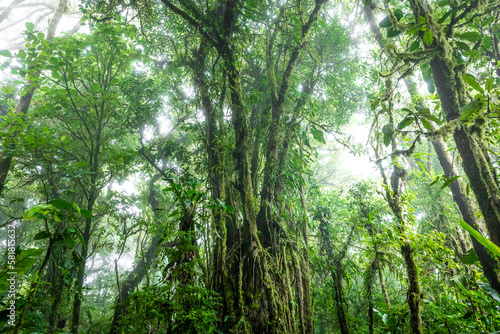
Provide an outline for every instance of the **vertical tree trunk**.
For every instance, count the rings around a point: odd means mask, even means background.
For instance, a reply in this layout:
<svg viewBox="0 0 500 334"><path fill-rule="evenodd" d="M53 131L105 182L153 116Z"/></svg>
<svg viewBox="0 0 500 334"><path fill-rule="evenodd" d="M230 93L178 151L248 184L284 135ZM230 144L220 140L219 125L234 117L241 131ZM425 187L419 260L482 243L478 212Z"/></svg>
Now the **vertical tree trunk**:
<svg viewBox="0 0 500 334"><path fill-rule="evenodd" d="M346 302L343 294L342 275L342 270L341 261L337 260L335 263L334 268L331 269L331 274L334 279L334 293L337 315L339 322L340 330L342 334L351 334L350 323L347 318L348 314L347 307L347 302Z"/></svg>
<svg viewBox="0 0 500 334"><path fill-rule="evenodd" d="M304 291L304 312L305 332L308 334L314 334L313 315L313 308L311 295L310 282L309 252L308 223L309 222L305 189L304 184L301 187L301 204L303 215L303 219L301 220L302 226L302 237L304 242L304 246L301 258L302 276Z"/></svg>
<svg viewBox="0 0 500 334"><path fill-rule="evenodd" d="M376 261L378 262L376 263L378 271L380 283L381 285L381 289L383 293L385 302L387 305L389 309L391 306L390 300L388 294L387 289L384 278L382 269L380 265L380 261Z"/></svg>
<svg viewBox="0 0 500 334"><path fill-rule="evenodd" d="M206 148L208 155L208 165L209 183L212 190L211 195L212 199L225 203L227 183L225 166L224 147L220 144L224 140L222 127L223 125L222 112L213 103L209 94L207 78L205 76L205 68L206 50L209 46L204 39L200 44L196 56L197 62L192 66L195 73L194 83L199 92L205 116ZM225 323L227 327L231 327L237 324L238 320L236 315L234 290L236 286L230 277L231 269L227 261L227 250L229 245L232 245L233 239L228 240L227 233L236 228L231 220L223 209L214 208L212 211L217 237L215 241L214 259L212 283L212 289L221 295L223 302L222 315L230 315ZM220 100L223 101L225 97L225 89L222 89ZM244 316L241 313L239 317Z"/></svg>
<svg viewBox="0 0 500 334"><path fill-rule="evenodd" d="M78 267L77 276L76 280L75 285L76 292L75 293L73 305L72 315L71 334L77 334L80 321L80 317L81 307L83 296L83 292L82 290L84 281L86 266L86 262L88 255L89 244L91 231L92 222L92 218L86 218L84 232L82 236L85 243L85 245L81 245L82 248L81 253L82 260ZM92 208L91 206L89 212Z"/></svg>

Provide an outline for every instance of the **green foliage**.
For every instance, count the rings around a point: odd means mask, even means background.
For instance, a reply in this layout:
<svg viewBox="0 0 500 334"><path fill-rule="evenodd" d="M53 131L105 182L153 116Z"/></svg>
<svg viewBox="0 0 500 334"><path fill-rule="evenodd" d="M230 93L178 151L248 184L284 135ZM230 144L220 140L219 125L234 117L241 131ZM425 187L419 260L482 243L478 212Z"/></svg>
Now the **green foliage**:
<svg viewBox="0 0 500 334"><path fill-rule="evenodd" d="M370 34L350 31L341 19L352 4L346 2L335 8L321 2L243 2L228 10L223 3L128 1L82 2L81 9L89 32L46 39L36 23L23 23L25 42L21 50L0 50L1 68L12 72L1 79L0 114L1 157L14 157L2 203L1 221L16 222L19 229L15 271L21 276L17 303L30 309L23 325L24 332L58 332L54 319L65 322L72 317L73 300L83 297L81 331L88 333L106 332L120 285L150 256L124 311L120 329L123 333L202 333L241 332L256 319L277 333L287 332L281 326L300 329L299 311L310 283L316 333L332 333L340 329L337 313L344 308L352 333L367 333L370 313L374 333L407 333L410 329L406 290L409 280L400 248L409 242L416 262L422 291L421 315L426 333L474 333L499 331L498 296L481 273L478 256L457 228L457 221L494 255L500 255L499 247L461 221L449 191L454 182L468 182L457 155L453 162L462 176L445 177L436 157L429 153L429 141L460 127L490 145L482 148L493 169L498 169L499 115L499 86L496 44L500 31L492 4L481 2L456 3L445 0L430 2L428 14L416 18L409 2L386 2L381 22L370 22L382 50L357 51L371 42ZM387 183L346 180L332 161L342 155L341 145L364 157L371 148ZM369 146L357 145L342 134L354 114L370 123ZM460 93L455 87L457 122L447 123L442 90L435 88L442 81L456 80ZM431 60L443 57L453 69L454 78L436 78ZM20 98L34 93L27 113L13 112ZM8 290L7 260L0 269L0 293ZM322 7L306 35L309 10L321 3ZM132 196L115 185L132 182L137 190ZM363 2L376 18L382 3ZM41 282L38 292L29 300L29 282ZM85 272L84 287L78 281L79 267ZM50 251L47 265L41 266L44 250ZM272 302L279 319L271 322ZM411 99L402 89L407 78ZM445 39L450 49L435 47ZM159 251L144 252L157 242ZM121 264L134 260L133 270ZM389 92L385 85L398 79ZM297 255L299 269L290 259ZM69 332L68 322L59 331ZM398 204L401 215L393 215Z"/></svg>
<svg viewBox="0 0 500 334"><path fill-rule="evenodd" d="M462 220L459 220L461 226L466 230L484 246L493 254L496 256L500 257L500 248L488 239L475 230L470 226Z"/></svg>
<svg viewBox="0 0 500 334"><path fill-rule="evenodd" d="M221 320L217 318L217 310L220 306L219 298L214 292L195 286L180 286L173 291L167 287L157 286L151 286L145 288L131 296L130 315L124 317L121 323L123 333L149 333L152 331L175 333L189 333L193 334L202 333L218 333L216 326L217 322Z"/></svg>

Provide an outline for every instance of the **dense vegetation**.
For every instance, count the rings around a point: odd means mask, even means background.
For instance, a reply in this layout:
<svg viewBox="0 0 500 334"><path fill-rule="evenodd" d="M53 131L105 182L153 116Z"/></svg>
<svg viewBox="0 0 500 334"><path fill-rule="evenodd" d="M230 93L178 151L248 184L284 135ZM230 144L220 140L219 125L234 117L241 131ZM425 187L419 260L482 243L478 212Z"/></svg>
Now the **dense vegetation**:
<svg viewBox="0 0 500 334"><path fill-rule="evenodd" d="M11 31L10 48L0 51L1 86L0 113L0 242L5 249L0 262L0 333L29 333L500 333L500 184L497 176L499 165L500 3L492 0L327 1L323 0L244 1L140 0L82 1L59 0L33 1L15 0L0 9L0 31ZM364 159L378 172L370 178L345 173L345 152Z"/></svg>

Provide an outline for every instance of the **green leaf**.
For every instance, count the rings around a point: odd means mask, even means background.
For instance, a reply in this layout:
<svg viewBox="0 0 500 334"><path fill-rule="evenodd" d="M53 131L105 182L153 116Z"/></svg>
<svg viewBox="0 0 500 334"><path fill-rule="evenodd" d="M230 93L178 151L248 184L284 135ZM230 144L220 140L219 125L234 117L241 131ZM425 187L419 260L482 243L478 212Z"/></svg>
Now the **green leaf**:
<svg viewBox="0 0 500 334"><path fill-rule="evenodd" d="M71 210L73 206L72 205L72 204L62 199L58 198L59 199L54 199L49 201L48 203L59 209L66 210Z"/></svg>
<svg viewBox="0 0 500 334"><path fill-rule="evenodd" d="M233 208L231 206L227 205L223 205L224 209L230 213L232 213L230 214L234 213Z"/></svg>
<svg viewBox="0 0 500 334"><path fill-rule="evenodd" d="M429 184L429 188L430 187L438 182L441 176L437 176L432 183Z"/></svg>
<svg viewBox="0 0 500 334"><path fill-rule="evenodd" d="M463 254L462 255L462 262L469 265L473 264L478 261L478 258L476 253L472 247L470 250Z"/></svg>
<svg viewBox="0 0 500 334"><path fill-rule="evenodd" d="M93 218L92 213L90 210L86 210L82 209L80 211L82 216L84 216L86 218L91 219Z"/></svg>
<svg viewBox="0 0 500 334"><path fill-rule="evenodd" d="M459 109L462 112L461 117L460 115L462 121L468 121L471 117L474 111L476 105L476 101L473 101L465 105Z"/></svg>
<svg viewBox="0 0 500 334"><path fill-rule="evenodd" d="M491 241L485 237L464 221L460 219L459 220L459 221L462 227L466 230L475 238L485 247L496 256L500 256L500 248Z"/></svg>
<svg viewBox="0 0 500 334"><path fill-rule="evenodd" d="M55 57L50 57L48 60L49 63L55 66L57 66L59 63L59 59Z"/></svg>
<svg viewBox="0 0 500 334"><path fill-rule="evenodd" d="M93 83L92 86L92 90L97 91L99 91L101 87L100 86L98 83Z"/></svg>
<svg viewBox="0 0 500 334"><path fill-rule="evenodd" d="M440 24L441 24L451 15L452 11L453 10L450 10L448 11L444 14L443 15L437 22Z"/></svg>
<svg viewBox="0 0 500 334"><path fill-rule="evenodd" d="M36 218L38 213L45 215L51 211L52 207L51 205L41 204L34 206L27 210L23 217L24 220L31 220Z"/></svg>
<svg viewBox="0 0 500 334"><path fill-rule="evenodd" d="M429 108L417 109L418 113L422 116L429 120L434 122L437 124L442 124L442 121L436 116L431 114Z"/></svg>
<svg viewBox="0 0 500 334"><path fill-rule="evenodd" d="M41 44L45 47L49 49L50 47L50 42L48 40L44 39L42 39L41 42Z"/></svg>
<svg viewBox="0 0 500 334"><path fill-rule="evenodd" d="M389 16L386 16L384 19L379 22L379 26L383 28L388 28L392 26L392 22L390 20Z"/></svg>
<svg viewBox="0 0 500 334"><path fill-rule="evenodd" d="M403 18L404 14L402 10L398 8L393 11L395 12L393 12L398 22Z"/></svg>
<svg viewBox="0 0 500 334"><path fill-rule="evenodd" d="M465 105L459 109L462 112L467 111L473 108L475 104L475 101L473 101Z"/></svg>
<svg viewBox="0 0 500 334"><path fill-rule="evenodd" d="M63 236L65 241L69 248L73 248L76 244L76 240L74 240L71 234L72 233L65 233Z"/></svg>
<svg viewBox="0 0 500 334"><path fill-rule="evenodd" d="M478 286L479 286L484 290L498 303L500 303L500 296L497 291L494 290L490 285L491 284L481 282L477 282ZM496 333L498 333L497 331ZM494 334L493 332L492 334Z"/></svg>
<svg viewBox="0 0 500 334"><path fill-rule="evenodd" d="M454 176L446 180L442 186L441 185L441 189L443 189L447 187L453 182L461 176L459 175L455 176Z"/></svg>
<svg viewBox="0 0 500 334"><path fill-rule="evenodd" d="M463 33L459 33L455 34L456 37L460 39L469 41L474 43L480 41L482 38L481 34L480 34L476 32L467 32Z"/></svg>
<svg viewBox="0 0 500 334"><path fill-rule="evenodd" d="M0 55L6 57L10 57L8 58L12 57L12 55L10 51L8 50L0 50Z"/></svg>
<svg viewBox="0 0 500 334"><path fill-rule="evenodd" d="M383 140L386 147L391 143L393 131L392 126L389 124L385 124L382 130L384 135Z"/></svg>
<svg viewBox="0 0 500 334"><path fill-rule="evenodd" d="M26 52L23 50L19 50L17 55L21 60L25 60L26 56Z"/></svg>
<svg viewBox="0 0 500 334"><path fill-rule="evenodd" d="M8 291L10 286L10 282L6 280L14 276L8 273L15 272L15 276L24 275L37 261L37 257L43 253L43 248L39 249L31 249L23 250L16 255L14 268L10 268L6 262L3 269L0 272L0 293L4 293Z"/></svg>
<svg viewBox="0 0 500 334"><path fill-rule="evenodd" d="M431 131L433 130L432 126L429 121L428 122L425 118L421 117L420 120L425 129L429 130L427 131Z"/></svg>
<svg viewBox="0 0 500 334"><path fill-rule="evenodd" d="M310 131L314 139L321 143L326 144L326 142L324 138L324 134L323 131L320 130L313 126Z"/></svg>
<svg viewBox="0 0 500 334"><path fill-rule="evenodd" d="M401 130L408 126L414 122L414 117L410 116L406 116L397 126L398 130Z"/></svg>
<svg viewBox="0 0 500 334"><path fill-rule="evenodd" d="M384 143L384 144L387 148L390 144L392 139L392 133L388 133L386 134L385 134L383 139Z"/></svg>
<svg viewBox="0 0 500 334"><path fill-rule="evenodd" d="M52 235L51 234L45 231L41 231L35 235L33 239L34 240L40 240L48 238Z"/></svg>
<svg viewBox="0 0 500 334"><path fill-rule="evenodd" d="M399 30L397 30L392 27L388 29L387 36L389 38L395 37L401 34L401 31Z"/></svg>
<svg viewBox="0 0 500 334"><path fill-rule="evenodd" d="M448 5L449 1L448 3L448 0L441 0L437 3L439 7L443 7L447 5Z"/></svg>
<svg viewBox="0 0 500 334"><path fill-rule="evenodd" d="M420 47L420 42L418 39L414 41L410 46L410 47L409 51L412 52L416 50Z"/></svg>
<svg viewBox="0 0 500 334"><path fill-rule="evenodd" d="M464 74L463 77L464 81L470 86L477 91L484 94L484 90L477 82L473 76L469 74Z"/></svg>
<svg viewBox="0 0 500 334"><path fill-rule="evenodd" d="M426 170L426 169L423 163L419 161L416 161L417 165L418 163L419 165L422 169L423 172L427 171Z"/></svg>
<svg viewBox="0 0 500 334"><path fill-rule="evenodd" d="M425 44L430 45L432 44L434 39L432 34L430 30L426 30L423 35L423 40Z"/></svg>
<svg viewBox="0 0 500 334"><path fill-rule="evenodd" d="M26 22L25 25L26 29L31 32L31 30L32 32L34 28L34 24L29 22Z"/></svg>
<svg viewBox="0 0 500 334"><path fill-rule="evenodd" d="M470 48L468 44L460 41L455 41L456 44L461 50L466 51L470 51Z"/></svg>
<svg viewBox="0 0 500 334"><path fill-rule="evenodd" d="M491 37L487 36L485 36L483 42L483 46L482 44L483 49L488 50L486 51L490 51L492 47L492 42Z"/></svg>
<svg viewBox="0 0 500 334"><path fill-rule="evenodd" d="M485 89L490 93L494 86L493 83L493 79L491 78L487 78L485 82Z"/></svg>

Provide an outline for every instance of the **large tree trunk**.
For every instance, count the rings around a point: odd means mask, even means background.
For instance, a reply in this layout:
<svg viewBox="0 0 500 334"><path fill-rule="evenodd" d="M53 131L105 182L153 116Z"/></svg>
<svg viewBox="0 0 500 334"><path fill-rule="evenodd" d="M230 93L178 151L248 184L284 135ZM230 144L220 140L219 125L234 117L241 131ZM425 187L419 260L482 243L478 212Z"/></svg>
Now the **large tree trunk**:
<svg viewBox="0 0 500 334"><path fill-rule="evenodd" d="M226 75L235 141L234 157L236 178L235 187L240 194L242 219L241 245L238 258L240 262L237 268L238 280L233 292L238 301L234 309L239 310L242 320L231 330L250 332L249 325L254 333L289 333L293 330L286 325L286 312L280 300L285 297L281 293L281 276L276 269L276 263L279 258L267 250L271 244L268 232L281 226L273 222L266 203L276 203L275 180L265 176L260 200L266 204L258 220L255 196L257 182L252 179L257 173L255 160L252 171L250 160L250 149L251 129L249 125L248 109L243 96L239 63L238 48L233 40L240 18L242 2L238 0L228 0L213 14L205 14L193 5L180 4L182 8L168 0L162 0L168 9L174 12L195 27L206 24L210 25L214 22L211 34L204 29L199 30L224 61L224 71ZM282 117L286 93L288 89L290 76L294 71L297 62L306 46L307 36L325 1L317 0L307 22L302 26L300 39L292 47L290 60L283 74L280 87L273 86L272 105L273 119L278 121L270 131L266 157L266 170L279 164L277 154L282 142ZM256 310L255 305L261 305L262 309ZM222 266L225 259L221 259ZM272 224L272 228L267 227Z"/></svg>

